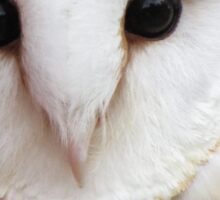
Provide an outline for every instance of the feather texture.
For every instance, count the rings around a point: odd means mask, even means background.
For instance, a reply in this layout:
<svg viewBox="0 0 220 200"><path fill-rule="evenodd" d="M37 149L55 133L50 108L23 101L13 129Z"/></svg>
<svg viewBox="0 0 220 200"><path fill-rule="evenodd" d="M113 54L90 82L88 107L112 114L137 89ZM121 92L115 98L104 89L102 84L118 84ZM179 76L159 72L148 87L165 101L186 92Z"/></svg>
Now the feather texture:
<svg viewBox="0 0 220 200"><path fill-rule="evenodd" d="M220 0L183 1L183 14L175 32L163 41L150 41L138 38L125 37L123 26L124 15L128 0L107 1L101 0L54 0L52 5L50 0L28 1L16 0L20 12L22 28L22 38L13 45L0 50L0 198L7 200L139 200L170 199L174 197L185 200L200 199L220 200L216 187L220 179L218 169L220 165L218 153L211 158L212 151L216 152L220 137L220 60L219 56L220 48L219 34ZM83 187L79 188L70 168L76 173L78 167L83 171ZM73 154L72 167L67 154L68 150ZM207 190L203 188L205 184L211 185ZM184 191L181 197L175 197Z"/></svg>

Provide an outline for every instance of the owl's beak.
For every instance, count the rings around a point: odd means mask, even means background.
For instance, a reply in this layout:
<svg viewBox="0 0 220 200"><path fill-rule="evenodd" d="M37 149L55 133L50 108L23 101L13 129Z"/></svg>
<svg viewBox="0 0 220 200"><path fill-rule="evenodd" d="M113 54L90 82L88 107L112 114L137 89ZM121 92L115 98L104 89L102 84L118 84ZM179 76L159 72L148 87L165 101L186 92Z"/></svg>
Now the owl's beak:
<svg viewBox="0 0 220 200"><path fill-rule="evenodd" d="M67 149L67 154L71 168L73 174L79 187L83 187L84 183L84 178L83 176L84 172L84 168L86 165L86 158L83 158L83 156L81 156L81 152L73 145L69 145L69 147Z"/></svg>

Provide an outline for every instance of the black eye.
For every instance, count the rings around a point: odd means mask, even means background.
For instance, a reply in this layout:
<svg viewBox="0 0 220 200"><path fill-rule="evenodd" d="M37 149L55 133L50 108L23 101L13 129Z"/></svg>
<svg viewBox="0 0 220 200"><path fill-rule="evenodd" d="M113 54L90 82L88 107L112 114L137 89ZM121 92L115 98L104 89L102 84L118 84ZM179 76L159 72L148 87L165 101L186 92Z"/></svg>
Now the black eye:
<svg viewBox="0 0 220 200"><path fill-rule="evenodd" d="M177 24L181 13L182 7L181 0L132 0L129 4L127 10L125 21L125 28L127 32L148 38L156 39L165 37L166 36L173 31Z"/></svg>
<svg viewBox="0 0 220 200"><path fill-rule="evenodd" d="M0 0L0 47L4 46L15 40L19 37L20 33L20 29L19 18L17 10L15 6L8 0Z"/></svg>

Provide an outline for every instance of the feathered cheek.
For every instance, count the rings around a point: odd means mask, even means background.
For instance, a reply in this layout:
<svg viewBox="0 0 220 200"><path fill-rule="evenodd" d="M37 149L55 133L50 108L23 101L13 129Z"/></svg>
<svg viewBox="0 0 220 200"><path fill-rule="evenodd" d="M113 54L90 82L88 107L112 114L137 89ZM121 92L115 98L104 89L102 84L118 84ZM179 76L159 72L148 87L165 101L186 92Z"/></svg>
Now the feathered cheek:
<svg viewBox="0 0 220 200"><path fill-rule="evenodd" d="M22 65L27 76L27 83L30 93L36 101L47 113L52 125L56 127L62 143L66 148L74 174L79 179L81 167L86 161L91 137L95 127L98 118L103 117L120 79L122 69L126 62L126 42L123 37L124 30L122 21L126 4L121 2L121 8L118 4L99 2L98 6L96 2L86 1L79 1L74 3L68 0L57 0L52 3L49 0L39 1L32 0L26 1L17 0L21 14L22 34L22 49L21 51ZM115 10L114 14L111 10Z"/></svg>

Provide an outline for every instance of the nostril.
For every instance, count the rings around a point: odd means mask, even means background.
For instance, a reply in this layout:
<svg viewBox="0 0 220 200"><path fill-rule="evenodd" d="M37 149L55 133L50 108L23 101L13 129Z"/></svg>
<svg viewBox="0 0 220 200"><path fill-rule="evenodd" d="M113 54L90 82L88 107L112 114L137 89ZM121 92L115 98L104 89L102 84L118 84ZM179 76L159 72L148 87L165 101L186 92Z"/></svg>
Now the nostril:
<svg viewBox="0 0 220 200"><path fill-rule="evenodd" d="M172 32L176 26L178 22L179 18L181 14L182 6L181 0L132 0L128 5L126 14L125 19L125 28L127 32L147 38L156 39L164 38Z"/></svg>
<svg viewBox="0 0 220 200"><path fill-rule="evenodd" d="M16 6L12 4L9 0L4 0L0 1L0 47L4 46L10 43L19 38L20 34L20 28L19 15Z"/></svg>

